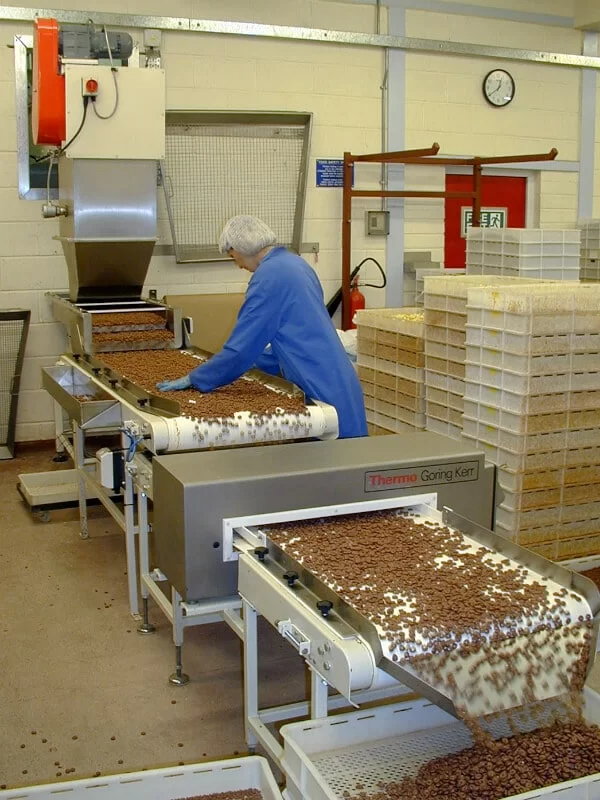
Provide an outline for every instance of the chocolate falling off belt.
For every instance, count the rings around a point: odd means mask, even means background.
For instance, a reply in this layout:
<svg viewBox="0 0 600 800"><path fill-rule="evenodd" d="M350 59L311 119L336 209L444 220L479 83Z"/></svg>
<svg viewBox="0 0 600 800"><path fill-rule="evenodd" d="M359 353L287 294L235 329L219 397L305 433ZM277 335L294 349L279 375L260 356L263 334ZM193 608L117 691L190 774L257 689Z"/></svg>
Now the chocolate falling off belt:
<svg viewBox="0 0 600 800"><path fill-rule="evenodd" d="M453 669L446 678L446 689L452 697L453 676L461 672L464 657L476 656L469 668L472 694L482 693L482 681L490 681L497 692L507 692L512 702L535 703L526 710L532 722L546 726L528 733L520 733L516 710L505 714L513 736L496 741L482 722L464 712L463 719L471 731L475 747L428 762L414 777L379 786L374 793L357 784L355 793L345 792L343 796L367 800L494 800L600 771L600 730L581 721L581 696L589 656L591 620L582 615L579 619L561 618L568 590L552 591L540 581L526 582L527 571L507 559L494 563L486 559L487 547L467 553L462 536L441 524L422 524L409 516L388 512L374 513L270 526L267 536L378 626L398 661L418 662L417 642L425 640L441 658L428 676L426 662L421 663L426 677L442 680L441 667L449 662ZM550 668L563 638L573 663L564 670L562 691L571 707L548 727L542 705L535 706L537 681L544 682L544 667ZM511 681L517 677L516 663L509 662L504 674L494 667L503 663L503 644L528 631L516 628L519 618L529 624L538 619L538 641L526 642L517 653L526 679L522 697L511 691ZM399 598L412 599L414 605L399 618L393 612ZM499 591L488 594L492 578Z"/></svg>

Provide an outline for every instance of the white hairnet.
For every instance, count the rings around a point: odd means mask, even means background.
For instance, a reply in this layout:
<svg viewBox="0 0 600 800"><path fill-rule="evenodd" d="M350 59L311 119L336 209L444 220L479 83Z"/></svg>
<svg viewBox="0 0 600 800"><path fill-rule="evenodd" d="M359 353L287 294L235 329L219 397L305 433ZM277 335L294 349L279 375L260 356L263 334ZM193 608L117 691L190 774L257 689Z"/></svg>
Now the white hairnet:
<svg viewBox="0 0 600 800"><path fill-rule="evenodd" d="M239 215L230 219L225 225L221 234L219 244L220 252L225 253L233 248L242 254L248 256L254 256L263 249L276 243L276 235L261 219L248 215Z"/></svg>

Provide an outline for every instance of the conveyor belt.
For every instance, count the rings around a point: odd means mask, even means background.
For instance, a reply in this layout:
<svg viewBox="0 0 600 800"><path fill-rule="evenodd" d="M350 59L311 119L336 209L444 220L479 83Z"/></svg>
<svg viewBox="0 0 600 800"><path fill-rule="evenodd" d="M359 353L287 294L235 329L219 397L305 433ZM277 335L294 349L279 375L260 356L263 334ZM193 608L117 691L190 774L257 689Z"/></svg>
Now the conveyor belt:
<svg viewBox="0 0 600 800"><path fill-rule="evenodd" d="M261 385L268 400L258 412L242 401L232 408L231 389L206 395L199 392L188 393L195 402L182 407L180 401L186 393L160 393L155 387L156 379L152 379L146 389L92 355L63 356L60 366L45 368L43 372L43 385L62 408L67 408L71 419L91 427L93 418L111 412L110 423L118 419L121 426L131 434L132 441L143 441L144 447L154 453L176 452L315 438L336 438L338 431L337 415L334 407L314 401L306 404L290 396L291 384L269 378L270 390L255 380L252 385ZM158 354L168 359L181 354L177 352ZM136 354L127 354L135 359L142 359L144 351ZM297 411L285 408L293 400ZM123 353L112 353L105 356L123 357ZM220 397L225 397L225 404L219 407ZM194 365L200 362L188 353ZM81 396L92 399L81 402ZM176 374L185 373L185 368Z"/></svg>
<svg viewBox="0 0 600 800"><path fill-rule="evenodd" d="M360 524L372 514L357 517L352 531L336 534L341 522L333 518L309 523L313 537L308 547L306 530L301 523L262 528L270 556L282 569L299 574L299 583L310 586L313 593L332 604L331 619L341 618L368 641L378 667L455 714L484 715L556 696L581 688L595 652L600 595L593 583L445 510L443 517L433 509L425 515L410 511L410 524L420 530L424 542L440 540L437 556L427 564L427 557L405 564L415 553L403 553L400 525L392 538L378 542L363 537ZM472 603L488 598L484 608L472 615L469 629L454 628L444 609L428 601L428 594L439 593L433 582L446 581L449 607L462 582L479 580L479 590ZM381 563L397 565L397 572L405 577L383 594L372 566L379 559ZM494 610L494 599L509 591L524 597L506 617ZM356 543L378 552L360 578L361 556L356 553ZM448 535L461 541L449 557L444 540ZM534 601L524 596L533 591ZM390 528L395 518L388 516ZM354 585L347 583L351 574Z"/></svg>

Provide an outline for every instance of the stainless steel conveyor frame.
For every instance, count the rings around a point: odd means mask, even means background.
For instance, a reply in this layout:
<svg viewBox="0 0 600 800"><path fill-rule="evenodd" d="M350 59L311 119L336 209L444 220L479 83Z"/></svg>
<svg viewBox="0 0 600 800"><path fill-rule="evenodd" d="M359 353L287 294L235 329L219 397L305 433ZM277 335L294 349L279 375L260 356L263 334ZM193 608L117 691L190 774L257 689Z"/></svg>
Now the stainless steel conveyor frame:
<svg viewBox="0 0 600 800"><path fill-rule="evenodd" d="M276 761L281 761L282 749L278 739L269 729L269 724L307 714L306 703L261 710L258 699L258 668L257 615L262 614L305 660L311 675L311 699L309 710L311 719L326 716L329 709L344 704L358 705L370 699L406 694L413 690L427 697L446 711L457 714L453 701L432 684L426 682L410 668L382 657L380 638L375 627L338 596L335 592L269 539L268 526L296 520L331 518L339 515L391 509L411 512L424 519L442 522L471 540L490 549L500 559L510 559L530 572L538 579L569 590L571 596L578 595L593 616L592 655L588 663L588 673L593 663L600 622L600 593L592 581L525 549L445 508L440 514L435 508L437 497L433 494L268 514L224 520L224 541L230 541L239 554L239 589L243 602L243 623L245 687L244 694L247 743L252 750L260 743ZM317 602L324 598L333 600L334 610L325 615L317 609ZM339 693L332 704L328 692L331 686Z"/></svg>

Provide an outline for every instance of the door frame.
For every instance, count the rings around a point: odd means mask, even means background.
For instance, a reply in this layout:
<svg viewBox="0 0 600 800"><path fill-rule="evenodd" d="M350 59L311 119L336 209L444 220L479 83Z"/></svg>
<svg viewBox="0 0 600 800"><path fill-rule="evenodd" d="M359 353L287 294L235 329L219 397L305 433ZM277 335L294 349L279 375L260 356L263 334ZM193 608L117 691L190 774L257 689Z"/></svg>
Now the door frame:
<svg viewBox="0 0 600 800"><path fill-rule="evenodd" d="M483 176L498 177L518 177L526 179L526 194L525 223L527 228L536 228L540 226L540 192L541 182L539 170L525 170L498 168L483 166ZM454 166L447 166L445 170L445 175L454 174L472 174L472 169Z"/></svg>

